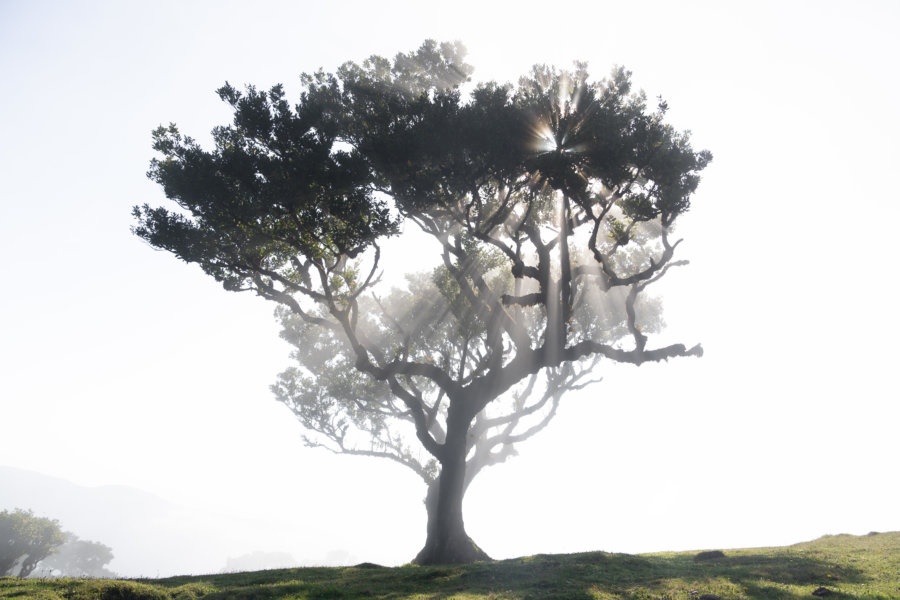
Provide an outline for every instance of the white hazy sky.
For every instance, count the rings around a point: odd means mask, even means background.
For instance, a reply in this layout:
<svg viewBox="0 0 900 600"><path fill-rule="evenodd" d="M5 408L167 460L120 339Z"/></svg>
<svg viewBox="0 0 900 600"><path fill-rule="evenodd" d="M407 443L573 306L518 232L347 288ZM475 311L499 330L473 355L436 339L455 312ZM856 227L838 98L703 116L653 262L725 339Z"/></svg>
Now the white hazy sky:
<svg viewBox="0 0 900 600"><path fill-rule="evenodd" d="M34 470L85 485L121 484L139 487L181 504L242 517L261 515L283 528L284 536L239 539L241 549L289 552L301 560L340 547L362 560L396 564L412 558L424 540L423 485L399 466L303 448L298 425L267 389L289 360L269 303L255 297L226 292L198 269L152 249L130 234L132 205L163 202L161 190L146 178L152 128L171 121L201 140L230 114L213 92L225 81L266 87L282 81L294 92L300 72L417 48L425 38L464 41L477 79L514 80L537 61L565 66L586 59L598 78L618 63L633 71L636 85L669 101L671 123L694 132L694 148L709 148L715 157L679 230L690 266L670 273L663 292L669 328L661 339L705 344L703 359L604 371L604 382L568 399L547 432L522 447L518 458L480 474L466 498L466 528L488 553L500 558L536 553L599 550L625 552L787 544L831 533L900 530L900 496L896 264L900 127L897 118L900 4L893 2L402 2L0 1L0 464Z"/></svg>

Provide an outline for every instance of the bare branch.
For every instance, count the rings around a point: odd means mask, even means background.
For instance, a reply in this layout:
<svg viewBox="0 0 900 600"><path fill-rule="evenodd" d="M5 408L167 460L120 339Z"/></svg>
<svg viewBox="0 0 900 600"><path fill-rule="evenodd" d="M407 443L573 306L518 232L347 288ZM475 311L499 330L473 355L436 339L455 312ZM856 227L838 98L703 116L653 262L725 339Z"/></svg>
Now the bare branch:
<svg viewBox="0 0 900 600"><path fill-rule="evenodd" d="M341 442L335 441L337 448L333 448L328 445L304 436L304 442L307 446L321 448L326 450L335 454L343 454L381 458L386 458L402 465L412 470L424 480L427 485L434 480L434 474L430 473L416 460L397 452L370 450L361 449L347 446Z"/></svg>

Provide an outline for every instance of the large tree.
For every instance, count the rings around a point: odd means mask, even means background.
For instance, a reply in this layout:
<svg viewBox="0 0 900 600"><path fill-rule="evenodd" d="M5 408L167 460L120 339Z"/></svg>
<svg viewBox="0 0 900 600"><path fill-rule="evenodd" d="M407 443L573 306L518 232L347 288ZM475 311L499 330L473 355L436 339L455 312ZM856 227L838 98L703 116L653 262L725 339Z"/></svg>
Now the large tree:
<svg viewBox="0 0 900 600"><path fill-rule="evenodd" d="M32 572L39 562L48 556L66 540L57 521L42 517L37 517L29 510L16 509L12 512L5 510L0 513L0 576L7 575L26 577Z"/></svg>
<svg viewBox="0 0 900 600"><path fill-rule="evenodd" d="M280 84L267 91L224 85L217 94L234 109L234 124L213 129L214 148L206 150L171 124L154 132L154 147L162 156L153 160L149 174L181 210L136 206L136 235L200 267L230 290L249 290L280 304L285 338L295 344L298 366L285 372L273 389L309 430L308 442L345 453L387 457L412 469L426 481L427 539L415 562L425 564L465 562L488 557L465 533L461 503L468 484L483 467L500 462L552 419L563 393L588 384L600 360L634 364L702 354L700 345L650 347L648 334L659 328L658 305L646 299L645 289L680 262L673 259L678 242L669 238L676 218L687 210L710 153L693 151L687 135L664 123L665 102L649 110L644 94L632 92L629 72L617 67L607 79L592 81L582 63L570 72L538 65L515 85L471 84L461 45L427 42L416 52L343 65L337 72L303 75L299 101L291 107ZM409 277L406 286L382 291L381 246L404 227L415 227L433 240L437 265L431 273Z"/></svg>

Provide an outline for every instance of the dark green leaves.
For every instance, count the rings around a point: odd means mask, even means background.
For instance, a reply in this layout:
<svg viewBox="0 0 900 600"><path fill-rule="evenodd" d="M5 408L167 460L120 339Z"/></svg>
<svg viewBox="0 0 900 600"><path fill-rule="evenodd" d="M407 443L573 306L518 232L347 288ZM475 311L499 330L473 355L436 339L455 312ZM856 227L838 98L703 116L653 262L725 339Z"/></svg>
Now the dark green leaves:
<svg viewBox="0 0 900 600"><path fill-rule="evenodd" d="M39 562L51 553L54 548L66 541L57 521L41 517L37 517L29 510L16 509L12 512L5 510L0 513L0 576L8 575L22 577L28 576Z"/></svg>
<svg viewBox="0 0 900 600"><path fill-rule="evenodd" d="M304 105L295 113L288 108L276 86L268 95L249 87L244 95L227 85L218 91L235 109L234 125L213 130L215 147L207 152L190 138L182 136L174 125L154 131L154 147L162 156L153 160L148 176L163 186L165 194L184 210L177 212L145 206L133 210L139 223L133 231L156 247L171 251L184 260L200 264L210 274L234 287L256 269L277 270L294 255L313 258L331 255L356 255L379 237L394 233L395 224L384 201L374 197L372 169L359 153L340 147L324 107Z"/></svg>
<svg viewBox="0 0 900 600"><path fill-rule="evenodd" d="M305 88L297 105L291 108L280 85L263 92L251 86L242 91L226 83L217 94L234 109L233 123L213 130L214 148L207 151L172 125L154 131L154 149L159 153L148 174L182 210L177 212L145 207L135 208L136 234L185 260L199 263L208 273L238 289L252 272L278 270L294 257L316 260L329 256L356 256L380 237L395 233L397 222L391 212L441 215L458 211L459 199L488 188L529 183L563 192L588 212L595 203L598 185L617 193L624 216L635 222L662 217L667 224L686 209L711 154L692 150L687 136L662 123L665 103L654 113L647 113L644 95L631 93L630 73L617 67L608 79L591 83L583 63L572 73L538 66L514 88L491 83L479 86L465 99L457 89L471 74L460 45L427 42L415 52L397 55L393 61L374 56L360 64L346 63L334 76L321 72L302 77ZM377 191L388 192L394 205L388 203Z"/></svg>

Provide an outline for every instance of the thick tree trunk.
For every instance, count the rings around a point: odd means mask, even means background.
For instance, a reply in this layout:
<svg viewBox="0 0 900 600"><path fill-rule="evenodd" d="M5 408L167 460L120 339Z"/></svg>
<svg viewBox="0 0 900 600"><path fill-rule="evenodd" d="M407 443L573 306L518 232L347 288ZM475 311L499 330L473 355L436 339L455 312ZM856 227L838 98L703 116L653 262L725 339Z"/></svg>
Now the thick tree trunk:
<svg viewBox="0 0 900 600"><path fill-rule="evenodd" d="M426 496L427 524L427 536L425 546L412 562L422 565L469 563L479 561L490 560L489 556L476 545L466 533L462 513L462 502L466 487L465 474L465 435L455 437L453 442L448 434L445 444L446 457L441 462L441 472L438 479L430 485Z"/></svg>

